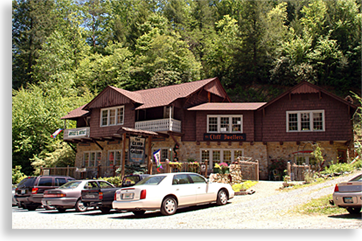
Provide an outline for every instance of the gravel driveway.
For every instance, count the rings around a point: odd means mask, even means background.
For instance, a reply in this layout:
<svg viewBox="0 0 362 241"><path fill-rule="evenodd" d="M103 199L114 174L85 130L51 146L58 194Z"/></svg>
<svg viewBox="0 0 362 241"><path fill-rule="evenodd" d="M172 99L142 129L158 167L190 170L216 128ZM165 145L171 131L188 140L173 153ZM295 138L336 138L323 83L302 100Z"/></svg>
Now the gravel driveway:
<svg viewBox="0 0 362 241"><path fill-rule="evenodd" d="M131 213L121 213L113 212L110 214L104 215L97 211L91 211L83 213L79 213L69 210L65 213L59 213L56 211L50 211L42 209L33 212L13 207L12 220L12 229L37 229L41 228L46 229L362 229L361 215L349 215L348 213L341 215L324 216L314 215L301 215L290 212L295 206L309 201L313 198L317 198L328 194L333 193L334 185L339 182L345 181L362 172L362 171L320 184L284 192L278 190L282 185L281 181L274 182L266 181L261 181L251 189L257 191L252 195L235 196L226 206L217 206L213 204L183 209L179 210L175 215L166 217L157 212L148 212L142 217L136 217Z"/></svg>

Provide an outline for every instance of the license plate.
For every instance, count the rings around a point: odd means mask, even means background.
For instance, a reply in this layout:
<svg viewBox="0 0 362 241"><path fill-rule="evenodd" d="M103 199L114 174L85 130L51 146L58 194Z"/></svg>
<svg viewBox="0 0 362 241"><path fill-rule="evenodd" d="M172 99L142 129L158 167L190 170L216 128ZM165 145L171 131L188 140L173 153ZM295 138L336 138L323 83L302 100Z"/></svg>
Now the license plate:
<svg viewBox="0 0 362 241"><path fill-rule="evenodd" d="M124 193L123 196L122 200L123 199L133 199L133 195L135 194L131 193Z"/></svg>
<svg viewBox="0 0 362 241"><path fill-rule="evenodd" d="M26 192L26 190L21 190L21 194L25 194Z"/></svg>
<svg viewBox="0 0 362 241"><path fill-rule="evenodd" d="M95 198L95 195L91 195L87 194L89 195L85 195L85 198L91 198L89 199Z"/></svg>
<svg viewBox="0 0 362 241"><path fill-rule="evenodd" d="M344 199L344 203L353 203L352 197L345 197Z"/></svg>

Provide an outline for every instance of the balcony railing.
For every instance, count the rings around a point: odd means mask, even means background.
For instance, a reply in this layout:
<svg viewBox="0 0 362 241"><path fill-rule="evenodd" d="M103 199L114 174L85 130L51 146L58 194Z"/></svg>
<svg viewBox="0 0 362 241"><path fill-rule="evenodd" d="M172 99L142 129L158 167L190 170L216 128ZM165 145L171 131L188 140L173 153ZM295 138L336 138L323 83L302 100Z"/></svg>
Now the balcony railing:
<svg viewBox="0 0 362 241"><path fill-rule="evenodd" d="M160 119L156 120L144 121L136 122L135 125L135 129L150 131L159 132L166 131L181 132L181 121L173 119L168 118L166 119Z"/></svg>
<svg viewBox="0 0 362 241"><path fill-rule="evenodd" d="M64 130L64 134L63 138L64 140L75 139L85 138L89 137L90 131L90 127L83 127L79 128L71 129L66 129Z"/></svg>

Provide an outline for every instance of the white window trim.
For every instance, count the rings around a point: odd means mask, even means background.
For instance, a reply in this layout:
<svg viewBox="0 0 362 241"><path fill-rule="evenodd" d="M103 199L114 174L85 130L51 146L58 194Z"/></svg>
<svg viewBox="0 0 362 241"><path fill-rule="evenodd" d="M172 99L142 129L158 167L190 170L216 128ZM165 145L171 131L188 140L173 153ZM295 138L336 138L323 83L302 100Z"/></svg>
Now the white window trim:
<svg viewBox="0 0 362 241"><path fill-rule="evenodd" d="M243 133L243 115L207 115L207 133ZM229 119L229 132L221 131L221 118L223 117L228 117ZM240 127L241 125L240 131L232 131L232 119L233 117L238 118L242 119L241 120ZM209 118L213 118L213 117L215 118L216 116L217 120L217 131L210 131L209 128Z"/></svg>
<svg viewBox="0 0 362 241"><path fill-rule="evenodd" d="M97 165L97 161L95 158L94 162L95 162L93 166L90 166L91 162L90 160L91 154L91 153L95 153L95 157L96 157L98 152L101 156L102 159L102 151L86 151L84 152L83 153L83 161L82 163L84 167L96 167ZM90 154L88 156L88 165L85 165L86 160L85 159L85 155L86 153Z"/></svg>
<svg viewBox="0 0 362 241"><path fill-rule="evenodd" d="M125 110L124 105L115 107L107 108L102 108L100 111L100 127L105 127L119 125L123 125L124 123ZM110 122L110 110L115 110L115 124L109 124ZM117 114L118 109L123 109L123 114L122 118L121 123L117 123L117 118L118 112ZM107 125L103 125L102 123L103 117L103 111L104 111L107 110Z"/></svg>
<svg viewBox="0 0 362 241"><path fill-rule="evenodd" d="M286 132L324 132L325 130L325 111L323 110L304 110L300 111L287 111L286 114ZM301 130L301 113L309 113L310 115L310 130ZM313 113L322 113L322 130L314 130L313 119ZM297 114L297 118L298 130L289 130L289 114Z"/></svg>
<svg viewBox="0 0 362 241"><path fill-rule="evenodd" d="M224 158L223 160L224 155L223 151L231 151L231 161L237 160L235 159L238 158L234 156L235 151L240 151L242 152L242 156L244 156L244 149L230 149L210 148L202 148L204 149L200 149L200 159L203 163L204 160L202 158L202 152L205 151L209 151L209 156L208 161L209 159L208 168L209 169L213 169L214 167L214 163L212 157L212 152L215 151L220 151L220 163L224 162Z"/></svg>

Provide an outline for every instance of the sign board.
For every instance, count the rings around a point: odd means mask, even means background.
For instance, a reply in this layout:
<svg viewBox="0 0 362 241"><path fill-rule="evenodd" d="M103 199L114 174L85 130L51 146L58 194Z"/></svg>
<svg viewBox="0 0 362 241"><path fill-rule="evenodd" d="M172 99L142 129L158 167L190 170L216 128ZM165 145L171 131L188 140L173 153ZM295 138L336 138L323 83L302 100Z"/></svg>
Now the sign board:
<svg viewBox="0 0 362 241"><path fill-rule="evenodd" d="M68 137L78 137L87 136L87 129L78 129L76 130L69 130L68 133Z"/></svg>
<svg viewBox="0 0 362 241"><path fill-rule="evenodd" d="M137 165L147 164L145 162L145 138L139 137L132 137L132 135L129 139L130 143L129 144L129 160L132 164Z"/></svg>
<svg viewBox="0 0 362 241"><path fill-rule="evenodd" d="M238 134L234 134L214 133L216 134L210 133L204 133L204 141L245 141L246 139L246 134L244 133Z"/></svg>

